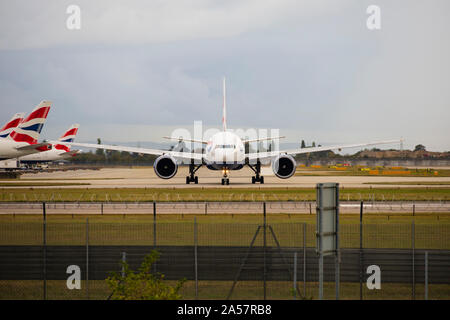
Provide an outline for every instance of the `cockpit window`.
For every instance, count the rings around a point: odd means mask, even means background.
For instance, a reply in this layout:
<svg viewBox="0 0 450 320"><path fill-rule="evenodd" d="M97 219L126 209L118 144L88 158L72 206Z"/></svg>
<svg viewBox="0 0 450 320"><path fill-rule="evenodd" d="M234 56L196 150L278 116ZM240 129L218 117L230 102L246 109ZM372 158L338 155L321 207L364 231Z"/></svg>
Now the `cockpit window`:
<svg viewBox="0 0 450 320"><path fill-rule="evenodd" d="M237 147L234 145L229 144L227 145L216 145L216 147L214 148L219 149L234 149Z"/></svg>

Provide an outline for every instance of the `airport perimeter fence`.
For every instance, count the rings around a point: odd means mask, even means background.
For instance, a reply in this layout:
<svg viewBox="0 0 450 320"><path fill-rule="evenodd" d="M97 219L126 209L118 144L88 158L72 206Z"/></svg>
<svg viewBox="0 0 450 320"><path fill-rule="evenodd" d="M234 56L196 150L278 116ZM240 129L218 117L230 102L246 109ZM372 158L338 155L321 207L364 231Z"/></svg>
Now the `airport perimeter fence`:
<svg viewBox="0 0 450 320"><path fill-rule="evenodd" d="M153 222L140 223L118 222L114 223L90 222L51 222L44 219L41 223L7 222L0 223L0 299L107 299L112 293L105 280L112 271L121 272L120 261L126 260L134 271L139 267L145 256L155 249L162 255L154 266L154 271L164 274L167 282L173 283L182 278L187 280L181 291L182 298L190 299L316 299L318 295L318 257L315 250L316 239L314 223L268 223L262 219L260 224L226 223L198 223L194 217L192 222ZM370 224L341 224L340 229L341 257L339 299L450 299L450 224ZM325 256L324 267L324 299L335 299L334 258ZM79 266L81 285L80 289L68 289L67 281L73 279L74 271L68 266ZM381 286L378 290L369 288L375 274L370 266L378 266Z"/></svg>
<svg viewBox="0 0 450 320"><path fill-rule="evenodd" d="M84 202L80 201L70 202L29 202L25 201L19 202L0 202L0 214L41 214L45 203L47 214L79 215L128 214L146 214L152 213L163 214L179 213L190 214L262 214L264 202L258 201L169 201L160 202L154 201L122 202ZM349 213L360 213L361 202L365 213L383 213L387 214L406 213L413 215L421 213L450 213L450 201L340 201L340 212L344 214ZM267 213L307 214L311 215L315 214L316 201L270 201L265 203Z"/></svg>

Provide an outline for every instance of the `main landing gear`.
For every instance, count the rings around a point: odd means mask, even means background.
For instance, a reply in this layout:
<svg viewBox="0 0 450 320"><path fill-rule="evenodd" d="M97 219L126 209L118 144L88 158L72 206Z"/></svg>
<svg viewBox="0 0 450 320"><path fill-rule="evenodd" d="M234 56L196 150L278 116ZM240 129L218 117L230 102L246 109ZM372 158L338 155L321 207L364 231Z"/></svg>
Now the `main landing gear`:
<svg viewBox="0 0 450 320"><path fill-rule="evenodd" d="M190 184L190 182L194 182L192 183L198 184L198 176L195 176L195 172L202 166L201 164L197 166L194 165L193 160L189 166L189 176L186 177L186 184Z"/></svg>
<svg viewBox="0 0 450 320"><path fill-rule="evenodd" d="M221 184L224 185L229 185L229 181L228 174L229 170L226 168L222 170L223 176L222 181L221 179Z"/></svg>
<svg viewBox="0 0 450 320"><path fill-rule="evenodd" d="M252 176L252 184L254 184L257 182L261 183L259 184L264 184L264 177L260 175L261 171L261 164L259 160L258 160L256 164L256 165L253 166L249 164L248 165L253 171L255 174L255 176Z"/></svg>

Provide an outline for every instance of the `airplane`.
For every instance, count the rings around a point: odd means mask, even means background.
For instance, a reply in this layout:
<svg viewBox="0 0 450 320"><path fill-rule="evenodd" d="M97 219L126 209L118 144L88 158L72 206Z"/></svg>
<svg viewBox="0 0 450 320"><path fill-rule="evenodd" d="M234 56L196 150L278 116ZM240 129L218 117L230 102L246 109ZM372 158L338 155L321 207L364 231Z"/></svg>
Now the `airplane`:
<svg viewBox="0 0 450 320"><path fill-rule="evenodd" d="M23 121L25 114L26 113L16 113L12 118L12 119L5 124L0 130L0 139L1 139L7 138L14 128L15 128Z"/></svg>
<svg viewBox="0 0 450 320"><path fill-rule="evenodd" d="M247 140L241 138L236 134L227 130L226 107L226 86L224 77L223 85L222 131L215 134L207 141L190 139L182 139L174 137L165 137L174 140L182 140L206 145L205 153L193 152L183 152L110 145L81 143L71 143L71 145L82 147L121 151L144 154L149 154L158 156L154 162L154 171L159 178L166 179L170 179L176 175L178 168L177 159L185 159L190 161L189 168L189 176L186 177L186 184L193 183L198 184L198 176L194 175L201 166L205 166L211 170L222 170L222 176L221 185L229 185L229 170L241 170L246 164L255 174L252 178L252 184L258 183L263 184L265 179L261 174L261 160L266 159L271 159L273 172L278 178L285 179L289 178L294 175L296 168L296 163L293 156L297 154L308 153L332 150L340 150L344 148L351 148L384 144L388 144L400 142L402 140L394 140L331 146L326 146L262 152L245 153L245 143L279 139L284 137L278 137Z"/></svg>
<svg viewBox="0 0 450 320"><path fill-rule="evenodd" d="M34 153L50 150L51 148L51 144L46 142L39 143L37 142L51 106L51 101L42 101L33 110L33 111L12 130L7 137L0 140L0 160L4 160L18 157Z"/></svg>
<svg viewBox="0 0 450 320"><path fill-rule="evenodd" d="M52 161L63 160L71 157L76 155L80 150L71 150L70 147L65 143L69 142L73 142L79 128L79 124L74 124L58 139L58 143L52 144L52 149L47 151L31 154L17 158L22 163L28 164L42 162L48 162Z"/></svg>

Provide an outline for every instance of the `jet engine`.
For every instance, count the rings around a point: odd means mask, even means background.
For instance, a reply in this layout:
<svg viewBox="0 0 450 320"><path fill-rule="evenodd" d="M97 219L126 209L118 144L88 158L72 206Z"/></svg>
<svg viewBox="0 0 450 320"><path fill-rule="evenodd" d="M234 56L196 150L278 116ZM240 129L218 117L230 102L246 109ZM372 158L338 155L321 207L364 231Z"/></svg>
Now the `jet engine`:
<svg viewBox="0 0 450 320"><path fill-rule="evenodd" d="M280 178L285 179L289 178L295 173L296 169L296 163L293 157L289 155L280 155L272 161L272 168L275 175Z"/></svg>
<svg viewBox="0 0 450 320"><path fill-rule="evenodd" d="M154 162L154 170L157 176L163 179L169 179L173 177L174 177L177 172L178 168L176 161L172 156L168 155L160 155Z"/></svg>

